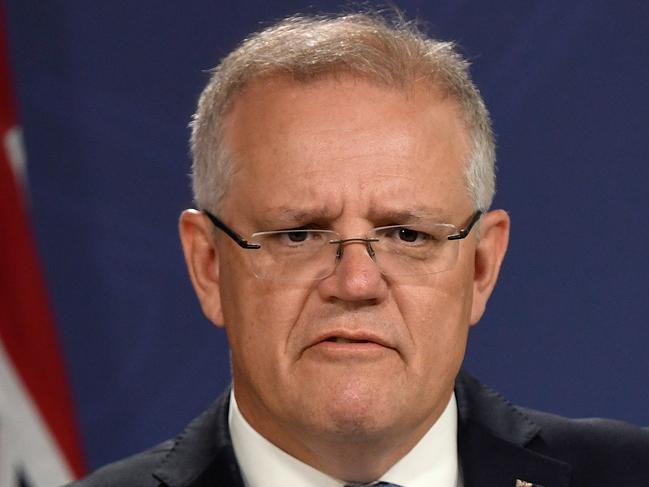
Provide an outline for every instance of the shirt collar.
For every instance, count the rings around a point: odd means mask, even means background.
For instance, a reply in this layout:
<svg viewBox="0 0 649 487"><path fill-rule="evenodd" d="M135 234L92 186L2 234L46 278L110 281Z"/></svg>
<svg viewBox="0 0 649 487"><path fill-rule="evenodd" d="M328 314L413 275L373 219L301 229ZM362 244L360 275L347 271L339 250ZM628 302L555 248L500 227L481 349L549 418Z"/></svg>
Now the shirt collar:
<svg viewBox="0 0 649 487"><path fill-rule="evenodd" d="M246 487L283 487L287 485L299 485L315 487L341 487L344 483L317 470L283 451L254 430L241 414L232 391L230 399L228 422L234 450ZM409 487L420 487L433 485L441 487L459 487L457 444L457 408L455 396L453 393L444 411L437 421L420 440L413 449L389 469L379 480Z"/></svg>

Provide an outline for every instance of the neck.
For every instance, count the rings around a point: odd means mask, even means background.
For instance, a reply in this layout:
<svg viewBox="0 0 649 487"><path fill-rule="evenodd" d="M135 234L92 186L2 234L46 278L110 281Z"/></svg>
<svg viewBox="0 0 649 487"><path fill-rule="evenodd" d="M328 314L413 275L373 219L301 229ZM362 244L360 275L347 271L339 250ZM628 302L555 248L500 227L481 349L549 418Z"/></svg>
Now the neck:
<svg viewBox="0 0 649 487"><path fill-rule="evenodd" d="M349 482L369 483L378 479L411 450L423 436L432 424L424 424L416 431L405 437L386 432L378 438L374 435L360 439L354 438L320 439L319 441L303 442L299 447L287 452L304 462L321 471L336 478Z"/></svg>
<svg viewBox="0 0 649 487"><path fill-rule="evenodd" d="M246 402L237 396L237 405L242 416L256 432L285 452L304 463L328 475L346 482L356 482L367 483L378 479L411 450L421 439L439 418L448 404L452 391L449 391L448 397L442 402L426 417L411 425L398 424L394 426L371 431L359 426L342 430L326 430L314 434L313 429L307 430L295 424L280 424L268 421L260 421L246 406Z"/></svg>

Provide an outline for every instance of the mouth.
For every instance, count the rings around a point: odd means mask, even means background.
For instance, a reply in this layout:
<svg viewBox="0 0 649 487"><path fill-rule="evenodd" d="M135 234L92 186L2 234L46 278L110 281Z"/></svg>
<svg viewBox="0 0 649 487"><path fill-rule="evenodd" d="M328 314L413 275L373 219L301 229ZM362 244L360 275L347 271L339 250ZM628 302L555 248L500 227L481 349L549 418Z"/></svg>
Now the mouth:
<svg viewBox="0 0 649 487"><path fill-rule="evenodd" d="M371 340L359 339L353 339L342 337L337 336L333 336L325 339L324 342L329 342L346 344L361 343L376 343L372 341Z"/></svg>
<svg viewBox="0 0 649 487"><path fill-rule="evenodd" d="M333 329L316 336L304 350L308 356L323 363L335 363L347 365L354 363L374 363L393 357L393 352L399 353L395 345L387 339L373 331L365 330Z"/></svg>
<svg viewBox="0 0 649 487"><path fill-rule="evenodd" d="M381 336L370 331L352 330L332 330L317 337L312 343L312 347L323 348L327 350L345 352L359 352L371 350L377 351L378 350L394 349L394 346Z"/></svg>

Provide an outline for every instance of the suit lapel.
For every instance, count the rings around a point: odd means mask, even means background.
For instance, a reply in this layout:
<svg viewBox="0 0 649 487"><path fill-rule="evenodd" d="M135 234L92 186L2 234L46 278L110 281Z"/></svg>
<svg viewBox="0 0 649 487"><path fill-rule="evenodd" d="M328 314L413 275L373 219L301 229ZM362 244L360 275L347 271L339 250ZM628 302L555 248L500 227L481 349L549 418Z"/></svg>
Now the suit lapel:
<svg viewBox="0 0 649 487"><path fill-rule="evenodd" d="M185 430L175 440L174 446L152 475L165 486L174 487L214 487L218 486L243 487L243 483L230 438L228 424L229 397L230 389L228 388L212 405L209 409L189 424Z"/></svg>
<svg viewBox="0 0 649 487"><path fill-rule="evenodd" d="M535 452L527 446L533 441L539 439L540 428L523 413L497 393L483 385L463 370L457 377L455 390L459 413L458 445L463 477L464 487L515 487L517 479L546 487L568 487L571 473L570 465ZM229 392L228 388L207 411L190 423L184 432L176 438L174 446L153 475L166 487L213 487L218 486L243 487L243 483L230 438L228 424Z"/></svg>
<svg viewBox="0 0 649 487"><path fill-rule="evenodd" d="M464 487L515 487L517 479L545 487L569 487L571 468L568 464L539 454L526 447L539 435L540 428L535 424L522 412L497 393L483 385L464 371L458 375L455 389L459 413L458 438L458 446L464 481Z"/></svg>

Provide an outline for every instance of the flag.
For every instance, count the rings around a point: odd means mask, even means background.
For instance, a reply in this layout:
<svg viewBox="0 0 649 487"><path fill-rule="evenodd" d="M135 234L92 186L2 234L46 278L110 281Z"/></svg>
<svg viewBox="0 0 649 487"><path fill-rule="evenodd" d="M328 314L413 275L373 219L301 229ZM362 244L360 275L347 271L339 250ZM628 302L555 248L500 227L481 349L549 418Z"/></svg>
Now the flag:
<svg viewBox="0 0 649 487"><path fill-rule="evenodd" d="M79 437L61 351L46 291L45 280L38 262L36 248L32 237L23 192L24 172L24 160L16 107L10 74L3 5L0 2L0 487L24 486L35 487L56 486L68 482L81 475L84 469Z"/></svg>

